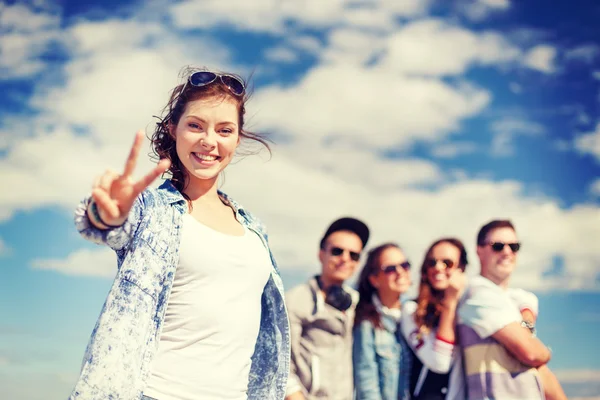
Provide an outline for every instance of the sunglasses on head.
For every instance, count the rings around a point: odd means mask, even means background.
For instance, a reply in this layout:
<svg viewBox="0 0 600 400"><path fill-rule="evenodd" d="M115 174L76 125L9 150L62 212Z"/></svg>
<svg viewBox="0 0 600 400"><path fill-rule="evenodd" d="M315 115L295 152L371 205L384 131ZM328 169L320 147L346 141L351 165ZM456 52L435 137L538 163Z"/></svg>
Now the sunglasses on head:
<svg viewBox="0 0 600 400"><path fill-rule="evenodd" d="M332 247L330 250L330 254L333 256L338 256L342 255L345 251L348 251L350 256L351 260L356 261L358 261L360 257L360 253L355 252L337 247Z"/></svg>
<svg viewBox="0 0 600 400"><path fill-rule="evenodd" d="M509 246L512 252L516 253L520 250L521 244L517 242L515 243L494 242L489 242L491 243L486 243L491 247L494 252L500 252L504 250L505 246Z"/></svg>
<svg viewBox="0 0 600 400"><path fill-rule="evenodd" d="M213 72L207 71L199 71L190 75L188 80L191 85L197 87L202 87L213 83L216 79L220 79L223 84L236 96L240 96L244 93L245 89L244 83L238 78L231 75L225 74L218 74Z"/></svg>
<svg viewBox="0 0 600 400"><path fill-rule="evenodd" d="M430 258L425 261L425 265L428 269L429 268L435 267L438 263L440 263L444 264L445 268L450 269L454 267L455 266L455 262L453 260L449 259L440 259Z"/></svg>
<svg viewBox="0 0 600 400"><path fill-rule="evenodd" d="M382 271L386 274L390 274L395 272L399 272L400 267L401 268L405 271L409 271L411 266L410 262L406 261L399 264L393 265L389 265L381 268Z"/></svg>

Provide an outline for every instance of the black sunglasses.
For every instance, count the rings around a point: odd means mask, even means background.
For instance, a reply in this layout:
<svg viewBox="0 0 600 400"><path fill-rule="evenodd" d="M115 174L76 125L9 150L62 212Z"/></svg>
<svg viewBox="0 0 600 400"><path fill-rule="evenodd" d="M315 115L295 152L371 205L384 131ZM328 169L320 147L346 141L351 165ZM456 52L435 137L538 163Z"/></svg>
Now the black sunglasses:
<svg viewBox="0 0 600 400"><path fill-rule="evenodd" d="M330 254L333 256L338 256L342 255L345 251L348 251L351 259L354 261L358 261L360 257L360 253L355 252L337 247L332 247L330 250Z"/></svg>
<svg viewBox="0 0 600 400"><path fill-rule="evenodd" d="M455 262L453 260L449 259L441 259L429 258L425 261L425 265L428 269L429 268L435 267L440 261L443 265L444 263L445 268L450 269L454 267L455 266Z"/></svg>
<svg viewBox="0 0 600 400"><path fill-rule="evenodd" d="M519 251L521 247L521 243L518 242L514 243L495 242L492 242L488 243L494 252L499 252L503 251L505 246L509 246L511 250L513 253L517 253Z"/></svg>
<svg viewBox="0 0 600 400"><path fill-rule="evenodd" d="M382 271L386 274L390 274L395 272L399 272L399 268L401 268L405 271L409 271L411 267L411 266L410 262L406 261L399 264L393 265L389 265L381 268Z"/></svg>
<svg viewBox="0 0 600 400"><path fill-rule="evenodd" d="M245 89L244 83L238 78L234 76L225 74L218 74L213 72L207 71L199 71L190 75L188 80L191 85L197 87L202 87L213 83L218 77L224 85L236 96L240 96L244 93Z"/></svg>

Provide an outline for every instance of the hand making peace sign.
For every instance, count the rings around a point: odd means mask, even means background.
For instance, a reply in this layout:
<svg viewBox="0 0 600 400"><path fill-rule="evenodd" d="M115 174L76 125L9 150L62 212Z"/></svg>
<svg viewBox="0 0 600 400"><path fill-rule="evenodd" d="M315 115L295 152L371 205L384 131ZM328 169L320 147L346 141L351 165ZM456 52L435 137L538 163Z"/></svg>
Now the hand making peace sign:
<svg viewBox="0 0 600 400"><path fill-rule="evenodd" d="M161 159L153 170L137 182L133 182L132 175L136 165L139 152L144 140L144 135L142 131L137 131L134 142L126 162L124 172L120 175L114 171L109 169L104 174L97 178L93 186L92 193L92 197L97 206L97 210L101 220L97 222L103 223L108 226L121 226L126 220L130 210L137 196L150 185L153 181L170 167L171 162L167 159Z"/></svg>

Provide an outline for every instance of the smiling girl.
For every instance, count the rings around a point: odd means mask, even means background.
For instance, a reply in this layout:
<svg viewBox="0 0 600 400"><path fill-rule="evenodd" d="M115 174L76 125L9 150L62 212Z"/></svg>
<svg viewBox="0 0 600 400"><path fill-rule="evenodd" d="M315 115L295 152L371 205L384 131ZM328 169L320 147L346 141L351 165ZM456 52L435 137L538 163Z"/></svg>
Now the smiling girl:
<svg viewBox="0 0 600 400"><path fill-rule="evenodd" d="M173 89L170 99L152 137L153 150L160 160L154 170L137 182L131 179L144 138L139 131L122 173L107 171L95 181L91 196L82 201L76 212L76 227L85 238L111 247L117 253L118 271L88 345L80 376L70 399L155 399L159 400L208 399L283 399L289 366L289 329L281 279L269 246L263 225L245 209L217 188L219 176L232 160L240 143L245 140L257 141L267 146L263 138L244 129L244 117L247 98L244 81L235 75L202 70L185 70L185 83ZM147 188L164 171L172 175L157 190Z"/></svg>
<svg viewBox="0 0 600 400"><path fill-rule="evenodd" d="M400 296L410 288L410 264L401 248L393 243L387 243L372 249L362 270L358 282L358 288L360 299L356 309L353 334L353 359L354 381L357 400L396 399L409 399L408 392L409 361L410 353L400 332L401 308Z"/></svg>
<svg viewBox="0 0 600 400"><path fill-rule="evenodd" d="M460 240L453 238L443 238L433 243L427 251L421 267L419 293L416 301L408 301L403 305L401 329L413 353L410 381L411 398L421 400L464 399L464 381L462 377L462 368L459 348L454 346L455 340L455 315L458 302L466 283L464 273L467 263L467 255L464 246Z"/></svg>

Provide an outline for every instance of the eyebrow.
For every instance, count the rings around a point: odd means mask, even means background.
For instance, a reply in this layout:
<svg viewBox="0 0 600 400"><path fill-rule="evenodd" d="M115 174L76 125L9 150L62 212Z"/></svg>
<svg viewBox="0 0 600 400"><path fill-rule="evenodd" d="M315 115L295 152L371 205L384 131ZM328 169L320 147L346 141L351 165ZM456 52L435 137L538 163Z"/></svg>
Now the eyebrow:
<svg viewBox="0 0 600 400"><path fill-rule="evenodd" d="M207 122L203 119L197 116L192 114L188 114L186 117L186 119L194 119L206 124ZM233 125L237 127L237 125L235 122L229 121L223 121L219 122L215 125L219 125L228 124Z"/></svg>

